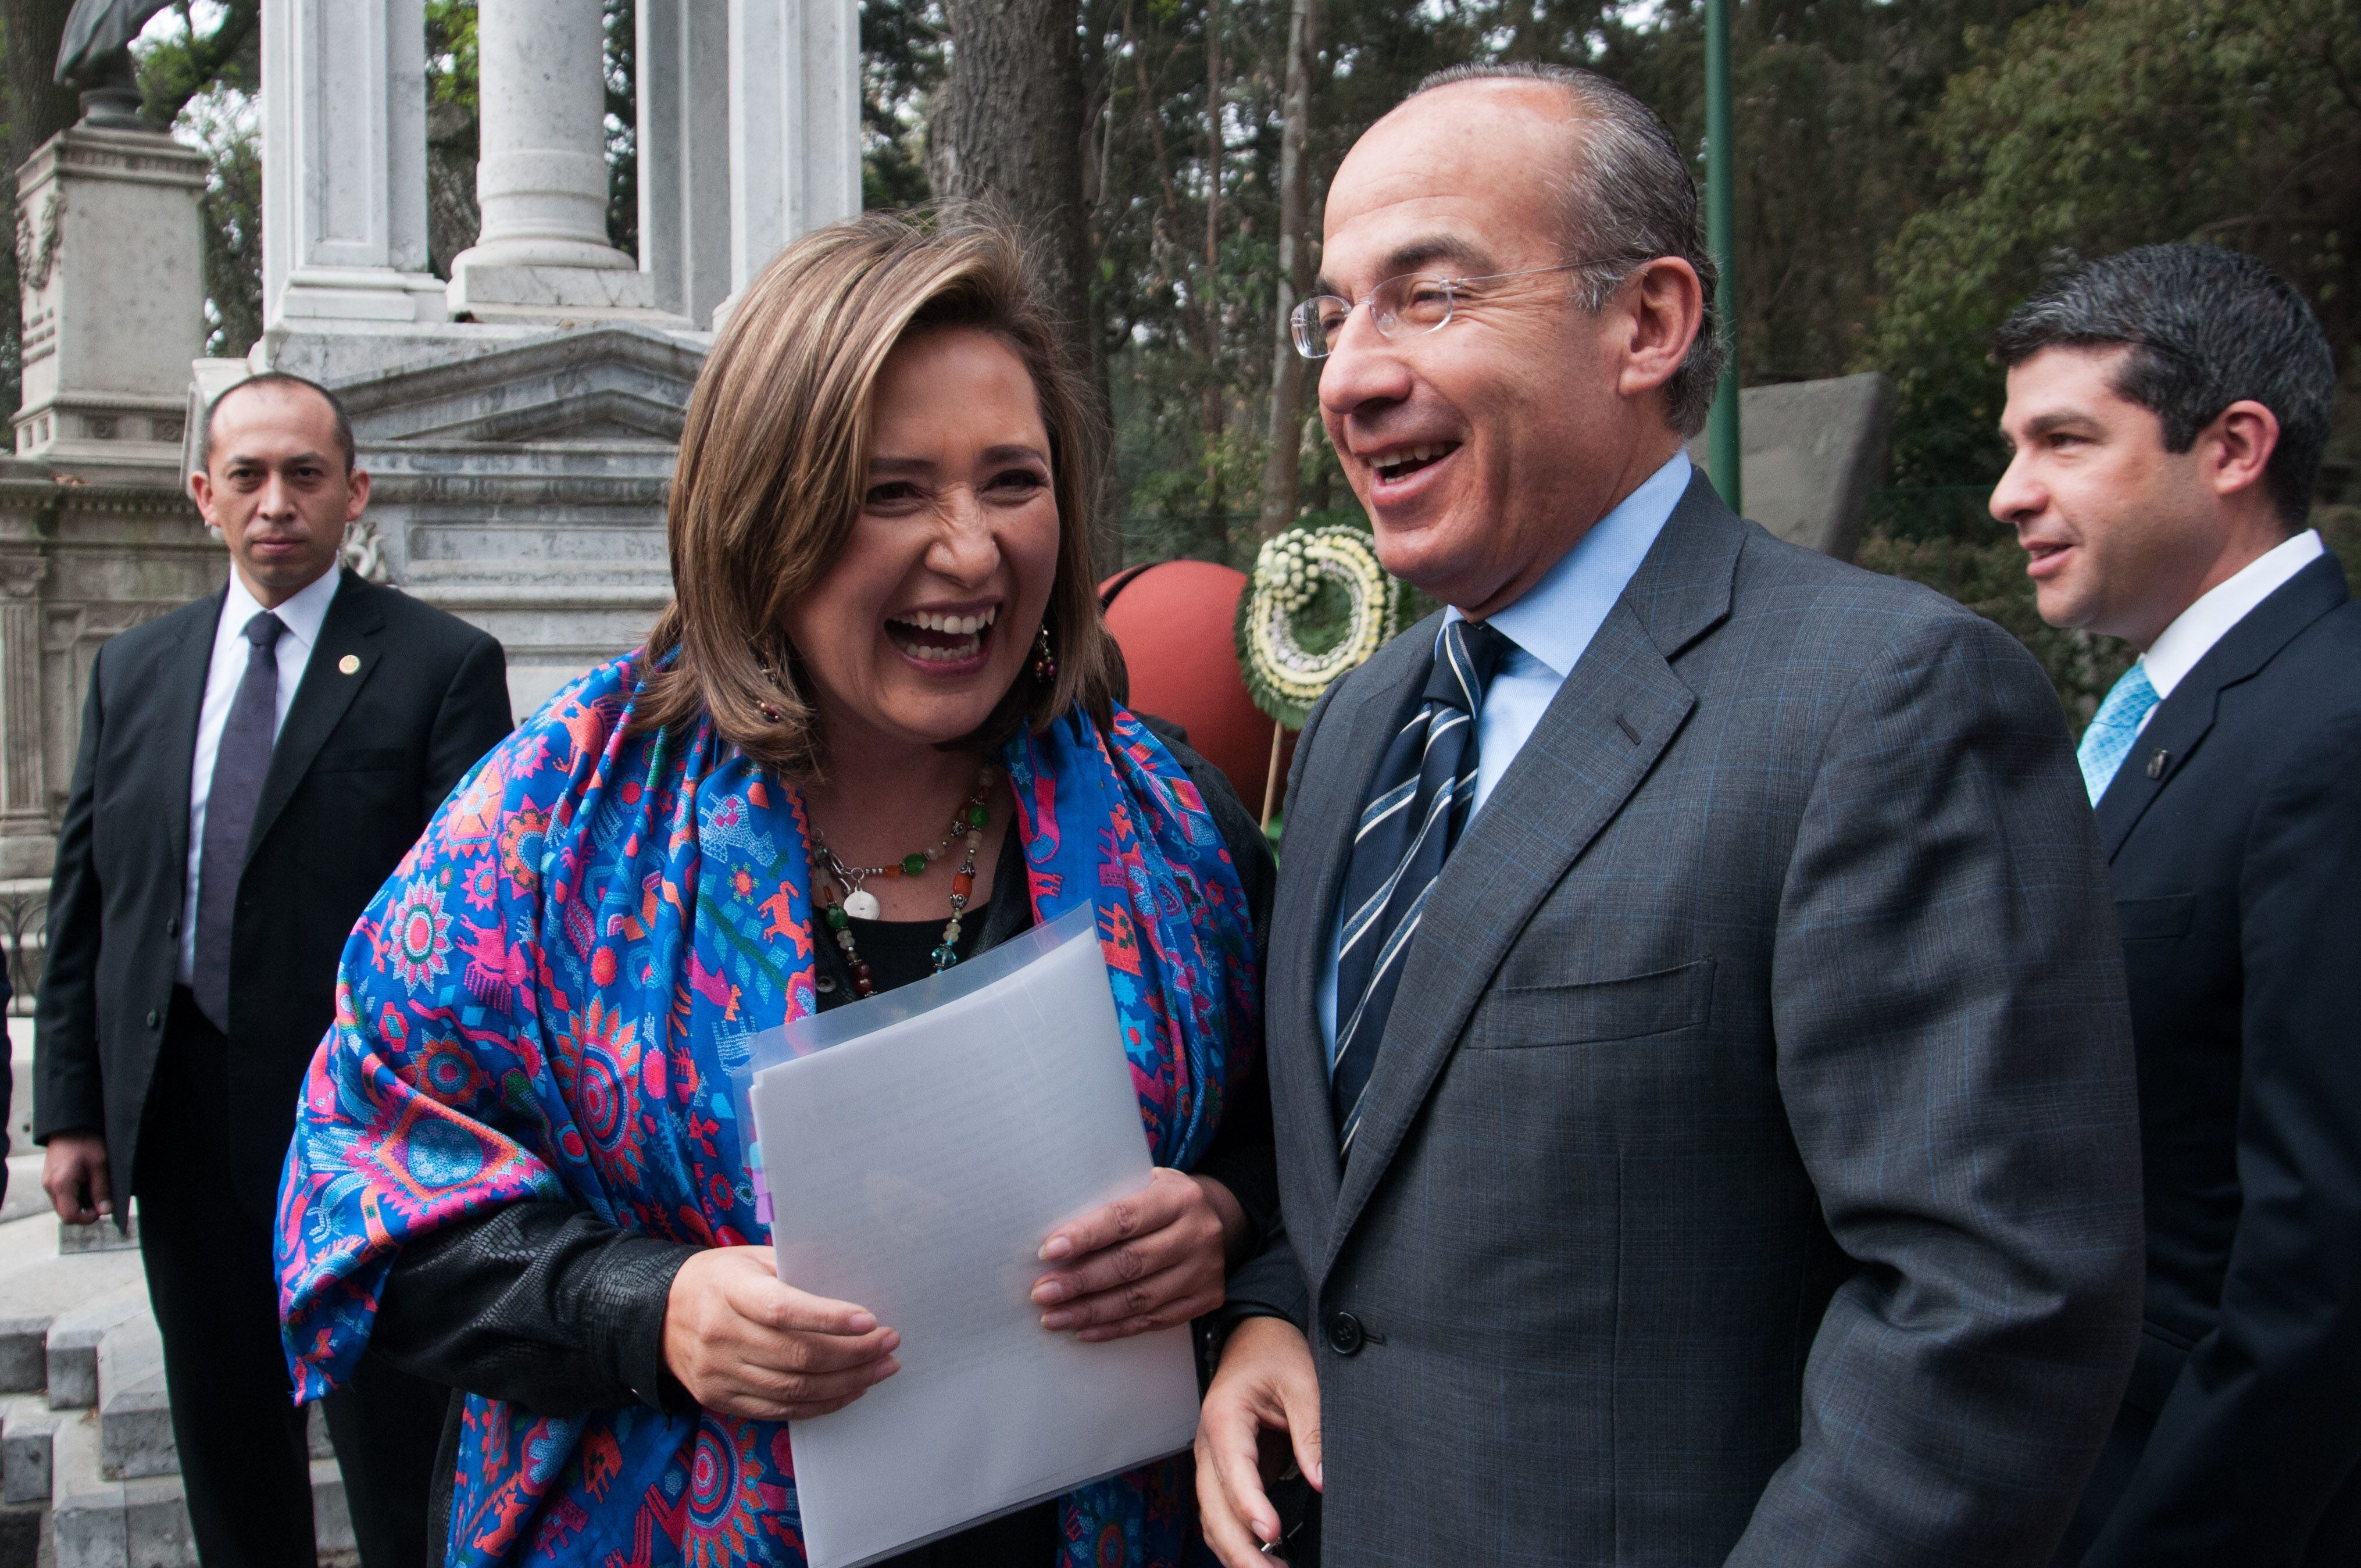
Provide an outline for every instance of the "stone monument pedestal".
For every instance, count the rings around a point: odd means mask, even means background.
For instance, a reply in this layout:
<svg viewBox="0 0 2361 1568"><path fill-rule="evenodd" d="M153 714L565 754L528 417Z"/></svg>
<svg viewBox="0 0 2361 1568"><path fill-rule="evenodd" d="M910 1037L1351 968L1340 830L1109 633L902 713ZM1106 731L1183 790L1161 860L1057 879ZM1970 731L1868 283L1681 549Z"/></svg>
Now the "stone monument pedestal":
<svg viewBox="0 0 2361 1568"><path fill-rule="evenodd" d="M203 279L199 205L206 177L205 156L156 133L77 126L54 137L33 154L19 174L23 405L14 418L17 457L164 471L169 483L181 444L188 363L203 347Z"/></svg>
<svg viewBox="0 0 2361 1568"><path fill-rule="evenodd" d="M1860 539L1871 499L1884 484L1888 439L1898 395L1891 381L1879 372L1834 378L1753 387L1741 392L1741 488L1745 513L1784 541L1850 561ZM1706 439L1701 435L1688 442L1689 456L1701 468L1707 465Z"/></svg>
<svg viewBox="0 0 2361 1568"><path fill-rule="evenodd" d="M72 769L89 668L105 639L216 587L227 571L226 552L208 537L181 483L190 364L205 336L201 199L207 169L204 155L156 133L82 125L50 138L18 174L24 403L14 418L14 455L0 455L0 935L22 1007L28 1006L45 948L45 903L55 836Z"/></svg>

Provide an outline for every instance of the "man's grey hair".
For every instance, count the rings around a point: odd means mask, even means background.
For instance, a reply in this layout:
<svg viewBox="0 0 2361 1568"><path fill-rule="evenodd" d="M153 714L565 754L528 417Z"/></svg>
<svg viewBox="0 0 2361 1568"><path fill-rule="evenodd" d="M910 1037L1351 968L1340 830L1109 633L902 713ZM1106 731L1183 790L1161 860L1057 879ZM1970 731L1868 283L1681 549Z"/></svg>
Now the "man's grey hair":
<svg viewBox="0 0 2361 1568"><path fill-rule="evenodd" d="M209 471L214 422L221 407L234 396L254 389L273 387L308 390L324 401L333 416L335 440L348 474L356 467L357 446L349 414L341 400L327 388L306 378L284 371L264 371L239 380L216 395L206 408L198 433L195 455L197 469Z"/></svg>
<svg viewBox="0 0 2361 1568"><path fill-rule="evenodd" d="M1662 118L1634 94L1594 71L1561 65L1521 61L1454 66L1425 77L1410 96L1460 82L1488 80L1535 81L1565 90L1582 126L1571 166L1556 178L1567 212L1567 258L1596 261L1577 271L1577 300L1585 310L1597 311L1640 265L1661 257L1678 258L1696 270L1703 292L1703 317L1697 338L1666 388L1671 421L1684 437L1703 430L1728 354L1715 298L1719 271L1700 236L1697 192L1678 143Z"/></svg>
<svg viewBox="0 0 2361 1568"><path fill-rule="evenodd" d="M2046 285L2011 315L1995 334L1995 353L2012 369L2048 347L2130 348L2114 378L2117 394L2158 414L2167 451L2182 454L2231 403L2250 399L2268 408L2279 423L2279 438L2266 468L2265 484L2290 530L2301 527L2309 512L2333 415L2337 378L2334 353L2312 310L2300 293L2259 259L2224 247L2178 242L2144 247L2079 266Z"/></svg>

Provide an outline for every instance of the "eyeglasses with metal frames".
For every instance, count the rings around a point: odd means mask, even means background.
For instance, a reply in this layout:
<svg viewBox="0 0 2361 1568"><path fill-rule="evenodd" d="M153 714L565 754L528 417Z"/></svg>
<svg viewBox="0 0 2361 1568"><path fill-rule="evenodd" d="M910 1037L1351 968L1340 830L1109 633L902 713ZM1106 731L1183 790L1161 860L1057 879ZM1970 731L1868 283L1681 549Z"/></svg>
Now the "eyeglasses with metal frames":
<svg viewBox="0 0 2361 1568"><path fill-rule="evenodd" d="M1617 264L1624 258L1609 258L1584 260L1478 277L1455 277L1426 273L1405 274L1379 281L1357 304L1334 295L1312 296L1294 307L1289 319L1297 353L1308 360L1327 357L1354 311L1366 306L1379 334L1387 338L1436 332L1452 319L1460 289L1543 274L1590 269Z"/></svg>

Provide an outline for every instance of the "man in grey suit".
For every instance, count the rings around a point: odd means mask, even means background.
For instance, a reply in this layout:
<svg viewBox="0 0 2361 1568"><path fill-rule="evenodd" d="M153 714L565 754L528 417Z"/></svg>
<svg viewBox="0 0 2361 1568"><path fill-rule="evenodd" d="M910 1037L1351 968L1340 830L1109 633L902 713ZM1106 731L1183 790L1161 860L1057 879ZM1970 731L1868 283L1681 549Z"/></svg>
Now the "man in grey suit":
<svg viewBox="0 0 2361 1568"><path fill-rule="evenodd" d="M1340 168L1327 198L1323 280L1295 320L1300 348L1323 359L1322 414L1389 567L1452 607L1394 641L1322 701L1296 751L1266 1001L1286 1236L1232 1277L1228 1337L1200 1423L1198 1487L1209 1541L1236 1568L1284 1533L1256 1451L1282 1428L1322 1499L1328 1568L1444 1563L2045 1564L2071 1513L2122 1393L2137 1338L2141 1251L2135 1073L2111 897L2059 706L2033 659L1993 625L1927 591L1789 546L1730 514L1684 456L1719 367L1692 184L1676 144L1645 106L1598 77L1552 67L1444 72L1367 133Z"/></svg>

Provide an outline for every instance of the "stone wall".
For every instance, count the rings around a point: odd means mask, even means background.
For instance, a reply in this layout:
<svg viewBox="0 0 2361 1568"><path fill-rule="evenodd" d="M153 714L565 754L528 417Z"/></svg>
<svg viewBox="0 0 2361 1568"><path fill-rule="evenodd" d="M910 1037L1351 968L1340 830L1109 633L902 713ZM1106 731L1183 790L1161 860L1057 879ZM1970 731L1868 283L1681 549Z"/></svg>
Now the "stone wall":
<svg viewBox="0 0 2361 1568"><path fill-rule="evenodd" d="M289 337L274 364L324 381L348 402L362 466L372 474L371 522L390 582L498 636L507 652L512 703L521 719L572 676L639 643L671 595L664 516L685 406L710 339L704 333L609 321L526 329L466 324L366 336L347 332Z"/></svg>
<svg viewBox="0 0 2361 1568"><path fill-rule="evenodd" d="M71 782L91 663L106 639L215 589L226 577L227 558L179 488L177 467L68 468L39 461L0 458L0 932L22 1008L38 979L42 916L57 828Z"/></svg>

